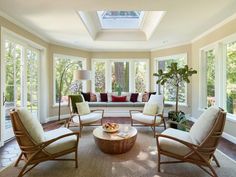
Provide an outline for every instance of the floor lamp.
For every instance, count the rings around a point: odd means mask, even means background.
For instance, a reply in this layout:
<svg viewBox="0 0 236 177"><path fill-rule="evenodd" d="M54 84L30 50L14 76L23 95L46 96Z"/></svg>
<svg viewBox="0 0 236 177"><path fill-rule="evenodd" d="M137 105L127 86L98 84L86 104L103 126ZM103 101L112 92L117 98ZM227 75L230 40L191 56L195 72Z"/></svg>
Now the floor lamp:
<svg viewBox="0 0 236 177"><path fill-rule="evenodd" d="M90 71L88 70L75 70L73 74L73 79L74 81L83 80L90 80ZM71 63L67 65L63 71L61 75L59 89L59 102L58 117L58 121L60 121L61 109L61 97L62 93L61 95L62 87L63 77L66 71L73 65L75 65L75 63Z"/></svg>

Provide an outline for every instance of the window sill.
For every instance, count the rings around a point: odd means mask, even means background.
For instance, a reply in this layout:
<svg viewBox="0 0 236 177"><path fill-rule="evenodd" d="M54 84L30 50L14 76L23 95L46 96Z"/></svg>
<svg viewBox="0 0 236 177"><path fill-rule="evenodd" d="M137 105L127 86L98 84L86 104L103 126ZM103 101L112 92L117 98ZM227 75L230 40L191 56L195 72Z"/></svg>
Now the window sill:
<svg viewBox="0 0 236 177"><path fill-rule="evenodd" d="M236 123L236 115L231 114L227 113L226 118L228 121Z"/></svg>
<svg viewBox="0 0 236 177"><path fill-rule="evenodd" d="M166 102L164 103L170 105L175 106L175 103L173 102L164 101ZM181 106L188 107L188 104L186 103L180 103L177 105Z"/></svg>

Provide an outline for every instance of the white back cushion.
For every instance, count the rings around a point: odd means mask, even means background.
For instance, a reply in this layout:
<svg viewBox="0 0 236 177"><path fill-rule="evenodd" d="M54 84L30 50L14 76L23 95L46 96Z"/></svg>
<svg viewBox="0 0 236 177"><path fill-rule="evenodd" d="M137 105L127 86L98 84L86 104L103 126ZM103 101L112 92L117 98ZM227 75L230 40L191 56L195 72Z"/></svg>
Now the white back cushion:
<svg viewBox="0 0 236 177"><path fill-rule="evenodd" d="M156 103L158 106L157 114L158 112L158 114L162 114L164 107L163 99L164 99L163 95L159 95L155 94L157 95L151 95L149 100L148 103Z"/></svg>
<svg viewBox="0 0 236 177"><path fill-rule="evenodd" d="M203 113L201 115L194 124L191 128L190 130L190 134L194 143L200 145L203 141L208 135L211 130L216 119L220 110L218 107L214 106L213 106L209 108Z"/></svg>
<svg viewBox="0 0 236 177"><path fill-rule="evenodd" d="M22 123L25 128L31 137L35 142L36 143L40 143L44 141L44 131L42 126L38 120L39 119L34 118L30 112L25 108L21 108L17 110L17 112Z"/></svg>
<svg viewBox="0 0 236 177"><path fill-rule="evenodd" d="M81 115L85 115L90 113L91 112L89 107L88 102L79 102L81 103L76 103L77 109L79 114Z"/></svg>
<svg viewBox="0 0 236 177"><path fill-rule="evenodd" d="M153 115L157 114L158 110L158 104L156 103L152 103L146 102L143 110L143 114L146 115Z"/></svg>

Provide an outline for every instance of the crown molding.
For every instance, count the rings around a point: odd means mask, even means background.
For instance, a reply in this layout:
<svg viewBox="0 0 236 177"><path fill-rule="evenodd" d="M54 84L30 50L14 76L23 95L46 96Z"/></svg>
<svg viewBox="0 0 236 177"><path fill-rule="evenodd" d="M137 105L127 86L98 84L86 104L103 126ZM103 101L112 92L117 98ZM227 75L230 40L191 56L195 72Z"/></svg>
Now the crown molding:
<svg viewBox="0 0 236 177"><path fill-rule="evenodd" d="M212 27L206 31L199 35L193 39L192 38L191 43L193 43L202 38L206 36L212 32L216 30L226 24L235 19L236 19L236 13L234 14L233 15L229 17L217 24Z"/></svg>
<svg viewBox="0 0 236 177"><path fill-rule="evenodd" d="M191 43L191 41L186 41L188 42L184 42L171 45L160 47L154 48L149 51L154 52L158 50L168 49L172 48L179 47L186 45L190 45Z"/></svg>
<svg viewBox="0 0 236 177"><path fill-rule="evenodd" d="M2 11L0 9L0 16L1 16L12 23L25 30L30 33L31 33L39 38L44 41L48 43L50 43L50 39L49 41L47 38L36 32L35 31L34 29L28 27L22 23L16 20L12 17L8 15Z"/></svg>

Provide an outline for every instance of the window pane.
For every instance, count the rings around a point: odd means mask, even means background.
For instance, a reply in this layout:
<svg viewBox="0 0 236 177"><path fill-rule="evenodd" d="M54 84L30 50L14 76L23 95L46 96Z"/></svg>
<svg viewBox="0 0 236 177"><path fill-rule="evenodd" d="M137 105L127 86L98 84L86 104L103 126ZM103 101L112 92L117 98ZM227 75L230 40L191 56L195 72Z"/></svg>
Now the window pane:
<svg viewBox="0 0 236 177"><path fill-rule="evenodd" d="M118 91L120 87L122 92L129 92L129 62L112 62L112 91Z"/></svg>
<svg viewBox="0 0 236 177"><path fill-rule="evenodd" d="M227 56L226 71L226 75L227 79L226 84L226 89L227 93L226 94L226 98L227 112L234 114L236 114L236 42L231 43L227 44L226 48L227 52Z"/></svg>
<svg viewBox="0 0 236 177"><path fill-rule="evenodd" d="M146 78L147 74L147 63L145 62L135 62L135 92L137 92L141 93L146 91L147 77Z"/></svg>
<svg viewBox="0 0 236 177"><path fill-rule="evenodd" d="M175 96L176 91L175 87L172 86L171 83L167 82L164 87L158 86L159 87L159 91L160 93L164 92L165 101L170 102L175 102L176 98L176 94ZM178 67L183 67L186 63L185 58L183 57L176 58L175 56L175 58L166 60L158 61L158 69L167 70L167 67L171 65L171 63L176 62L178 63ZM180 84L179 91L179 103L185 103L186 101L186 85L184 82Z"/></svg>
<svg viewBox="0 0 236 177"><path fill-rule="evenodd" d="M94 62L95 68L95 92L105 92L105 62Z"/></svg>
<svg viewBox="0 0 236 177"><path fill-rule="evenodd" d="M75 94L79 92L77 91L82 91L82 81L76 81L76 83L73 83L73 74L74 70L80 70L84 67L82 67L83 63L81 60L77 59L72 59L68 56L69 57L55 57L56 75L56 98L56 103L60 102L59 101L59 86L61 77L64 70L69 64L71 64L68 68L64 74L62 82L61 94L61 103L67 103L68 101L68 95L71 94Z"/></svg>
<svg viewBox="0 0 236 177"><path fill-rule="evenodd" d="M206 51L205 54L207 69L206 77L207 87L207 91L206 95L207 97L206 104L207 102L207 107L209 107L213 105L215 105L215 56L213 48L212 50Z"/></svg>

